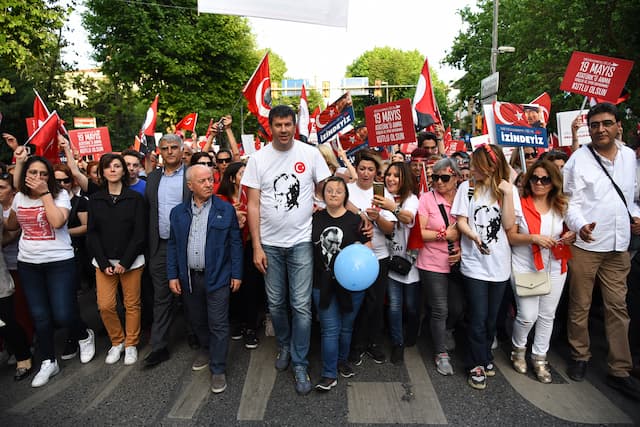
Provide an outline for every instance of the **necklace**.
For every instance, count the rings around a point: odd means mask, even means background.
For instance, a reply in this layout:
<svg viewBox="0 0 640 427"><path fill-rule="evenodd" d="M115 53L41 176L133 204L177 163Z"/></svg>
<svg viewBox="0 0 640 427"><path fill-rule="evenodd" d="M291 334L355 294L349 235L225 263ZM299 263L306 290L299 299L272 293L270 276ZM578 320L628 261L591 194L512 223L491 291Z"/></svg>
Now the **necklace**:
<svg viewBox="0 0 640 427"><path fill-rule="evenodd" d="M109 195L111 199L113 204L116 204L119 199L120 194L113 194L109 193Z"/></svg>

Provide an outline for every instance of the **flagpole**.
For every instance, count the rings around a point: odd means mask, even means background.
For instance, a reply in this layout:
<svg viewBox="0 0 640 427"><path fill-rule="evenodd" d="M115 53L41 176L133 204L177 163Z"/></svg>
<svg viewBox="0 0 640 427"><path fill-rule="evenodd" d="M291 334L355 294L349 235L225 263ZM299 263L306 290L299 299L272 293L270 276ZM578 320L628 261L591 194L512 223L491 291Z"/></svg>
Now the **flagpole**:
<svg viewBox="0 0 640 427"><path fill-rule="evenodd" d="M36 96L40 101L42 105L49 116L50 113L46 105L42 99L38 92L35 88L32 88Z"/></svg>
<svg viewBox="0 0 640 427"><path fill-rule="evenodd" d="M196 128L198 118L198 114L196 111L196 116L195 118L194 125L193 129L192 134L194 133Z"/></svg>

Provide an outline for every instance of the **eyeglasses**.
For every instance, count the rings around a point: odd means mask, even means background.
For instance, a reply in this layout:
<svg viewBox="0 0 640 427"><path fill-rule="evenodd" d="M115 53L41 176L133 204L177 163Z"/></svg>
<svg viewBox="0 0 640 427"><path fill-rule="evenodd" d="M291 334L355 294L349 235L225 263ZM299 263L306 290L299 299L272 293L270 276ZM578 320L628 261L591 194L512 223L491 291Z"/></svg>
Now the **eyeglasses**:
<svg viewBox="0 0 640 427"><path fill-rule="evenodd" d="M48 177L48 175L49 175L47 171L29 170L28 169L27 174L30 175L44 177Z"/></svg>
<svg viewBox="0 0 640 427"><path fill-rule="evenodd" d="M207 167L212 167L214 163L210 161L208 162L198 162L197 164L202 165L209 166Z"/></svg>
<svg viewBox="0 0 640 427"><path fill-rule="evenodd" d="M589 125L590 129L593 130L597 130L599 129L601 125L606 128L612 127L612 126L616 124L617 123L611 120L603 120L605 121L596 122L598 121L590 122Z"/></svg>
<svg viewBox="0 0 640 427"><path fill-rule="evenodd" d="M529 178L529 183L533 185L534 184L538 183L544 186L551 184L551 178L548 176L542 176L532 175L530 179Z"/></svg>
<svg viewBox="0 0 640 427"><path fill-rule="evenodd" d="M338 196L346 194L344 190L327 190L324 192L328 195L338 195Z"/></svg>
<svg viewBox="0 0 640 427"><path fill-rule="evenodd" d="M71 178L64 178L62 179L56 179L57 183L62 184L70 184L71 182Z"/></svg>
<svg viewBox="0 0 640 427"><path fill-rule="evenodd" d="M229 163L231 162L231 158L219 158L215 161L219 164L224 163Z"/></svg>
<svg viewBox="0 0 640 427"><path fill-rule="evenodd" d="M434 183L440 180L444 183L448 183L451 180L452 176L453 175L449 175L443 174L445 175L432 174L431 176L432 180Z"/></svg>
<svg viewBox="0 0 640 427"><path fill-rule="evenodd" d="M1 174L0 175L0 179L5 180L9 179L11 176L12 175L6 172L5 172Z"/></svg>
<svg viewBox="0 0 640 427"><path fill-rule="evenodd" d="M530 159L537 158L537 154L535 153L524 153L525 160L526 159Z"/></svg>

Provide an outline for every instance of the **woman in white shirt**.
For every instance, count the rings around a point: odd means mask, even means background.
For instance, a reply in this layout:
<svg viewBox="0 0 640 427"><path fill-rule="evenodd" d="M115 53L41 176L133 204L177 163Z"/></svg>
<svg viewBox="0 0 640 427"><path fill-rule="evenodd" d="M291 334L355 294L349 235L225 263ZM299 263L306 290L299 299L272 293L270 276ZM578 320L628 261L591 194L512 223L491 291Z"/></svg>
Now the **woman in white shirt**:
<svg viewBox="0 0 640 427"><path fill-rule="evenodd" d="M486 389L486 377L495 375L491 346L496 330L497 315L504 291L511 275L511 249L505 232L515 224L516 212L520 211L518 191L509 181L509 166L499 146L483 144L473 152L471 163L472 187L469 181L463 182L459 187L451 209L451 214L456 216L459 230L461 234L461 270L464 286L468 299L469 321L468 339L469 345L465 364L468 371L468 382L471 387L478 389Z"/></svg>
<svg viewBox="0 0 640 427"><path fill-rule="evenodd" d="M562 177L557 166L549 161L543 160L534 164L524 177L521 203L523 216L518 218L517 224L508 230L509 241L512 246L512 266L514 273L548 272L551 280L551 291L548 295L518 297L515 287L515 283L512 279L517 305L517 316L514 323L512 339L513 349L511 356L513 366L516 371L523 374L527 373L527 363L525 359L527 339L530 331L536 324L531 356L532 365L538 380L543 383L550 383L552 379L548 367L546 357L551 337L556 309L563 290L566 277L567 263L570 253L567 245L575 241L575 233L564 230L564 218L569 200L562 190Z"/></svg>

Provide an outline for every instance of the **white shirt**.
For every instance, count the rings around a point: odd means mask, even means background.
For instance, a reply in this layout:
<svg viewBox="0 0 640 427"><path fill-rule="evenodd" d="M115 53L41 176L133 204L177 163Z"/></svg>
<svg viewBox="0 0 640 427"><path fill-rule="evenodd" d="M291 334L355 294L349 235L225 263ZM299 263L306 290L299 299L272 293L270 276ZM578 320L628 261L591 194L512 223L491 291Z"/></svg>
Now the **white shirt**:
<svg viewBox="0 0 640 427"><path fill-rule="evenodd" d="M66 223L61 227L57 229L51 226L47 219L45 209L41 198L33 199L19 192L14 197L12 208L16 213L17 219L22 229L19 244L18 261L36 264L67 260L74 257L74 252ZM71 210L71 206L68 193L62 189L54 200L56 206Z"/></svg>
<svg viewBox="0 0 640 427"><path fill-rule="evenodd" d="M374 197L373 186L367 190L361 189L355 181L351 183L347 184L349 192L349 201L359 209L364 211L367 209L372 207L372 201ZM375 222L373 222L373 236L371 241L372 249L378 260L386 258L389 256L388 246L386 237ZM394 223L398 220L391 212L384 209L380 209L380 216L385 219ZM393 197L385 187L385 197L393 201Z"/></svg>
<svg viewBox="0 0 640 427"><path fill-rule="evenodd" d="M511 275L511 249L502 222L502 210L499 203L491 197L488 191L481 193L476 188L476 195L469 200L468 194L469 188L469 181L465 181L458 188L451 210L451 215L466 217L471 230L478 234L491 252L486 255L481 253L474 242L464 234L461 239L461 273L468 277L475 279L494 282L500 282L508 280ZM516 221L522 216L521 206L517 188L513 187L513 199Z"/></svg>
<svg viewBox="0 0 640 427"><path fill-rule="evenodd" d="M513 271L519 273L534 272L538 271L535 266L533 255L532 245L517 245L512 247L512 263ZM550 209L547 213L541 216L541 223L540 234L544 236L550 236L558 240L563 230L563 221L562 216L554 212ZM555 258L549 249L540 248L545 270L555 275L561 275L561 261ZM524 215L517 220L519 234L531 234L526 219Z"/></svg>
<svg viewBox="0 0 640 427"><path fill-rule="evenodd" d="M411 261L412 265L411 269L407 275L402 275L396 272L389 270L389 277L401 283L410 284L420 281L419 272L415 264L416 254L407 253L407 243L411 229L414 225L419 205L419 200L415 195L411 194L404 201L401 205L401 210L409 211L414 217L414 221L408 225L398 221L394 227L394 232L391 240L392 248L392 255L398 255Z"/></svg>
<svg viewBox="0 0 640 427"><path fill-rule="evenodd" d="M251 188L260 190L260 236L262 244L286 248L291 247L299 243L311 241L312 221L315 188L317 184L330 176L330 171L318 149L296 140L288 151L277 151L271 143L250 157L242 179L241 184Z"/></svg>
<svg viewBox="0 0 640 427"><path fill-rule="evenodd" d="M630 226L627 208L610 181L586 145L584 145L572 155L563 170L564 190L570 197L568 209L565 221L570 230L578 234L575 245L581 249L595 252L626 251L630 241ZM628 204L629 211L633 217L640 216L640 208L633 202L636 173L636 159L633 151L616 140L618 150L613 162L596 153L611 176L623 192ZM583 226L593 222L597 223L592 234L594 241L588 244L580 238L579 231Z"/></svg>

